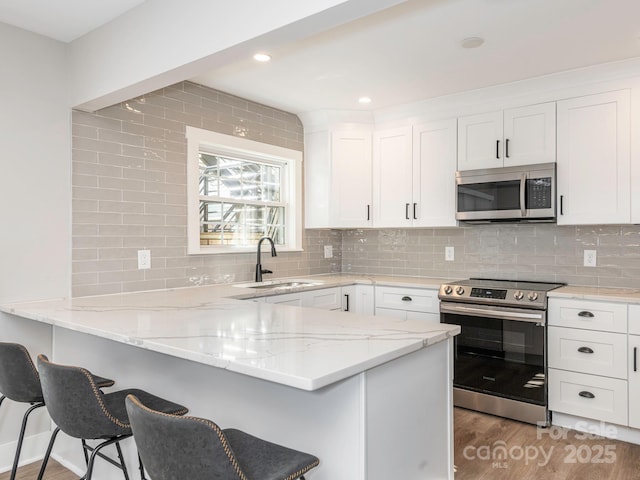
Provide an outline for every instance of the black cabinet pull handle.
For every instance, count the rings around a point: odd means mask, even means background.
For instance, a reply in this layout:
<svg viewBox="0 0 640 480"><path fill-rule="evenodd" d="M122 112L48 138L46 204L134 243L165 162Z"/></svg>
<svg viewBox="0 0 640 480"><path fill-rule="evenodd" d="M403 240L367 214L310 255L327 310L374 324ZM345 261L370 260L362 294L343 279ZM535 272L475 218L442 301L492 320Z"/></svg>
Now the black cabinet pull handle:
<svg viewBox="0 0 640 480"><path fill-rule="evenodd" d="M583 353L589 354L593 354L594 352L594 350L588 347L584 346L579 348L578 347L578 352Z"/></svg>
<svg viewBox="0 0 640 480"><path fill-rule="evenodd" d="M595 315L592 312L588 311L582 311L578 313L579 318L580 317L587 318L594 318Z"/></svg>
<svg viewBox="0 0 640 480"><path fill-rule="evenodd" d="M579 391L579 396L583 397L584 398L591 399L595 398L595 396L592 392L586 391L581 391L580 393Z"/></svg>
<svg viewBox="0 0 640 480"><path fill-rule="evenodd" d="M349 294L345 294L346 302L346 306L345 311L349 312L350 311L349 300Z"/></svg>
<svg viewBox="0 0 640 480"><path fill-rule="evenodd" d="M560 215L561 215L565 214L563 212L563 200L564 196L562 195L560 195Z"/></svg>
<svg viewBox="0 0 640 480"><path fill-rule="evenodd" d="M637 370L637 347L634 347L633 360L633 369L635 373Z"/></svg>
<svg viewBox="0 0 640 480"><path fill-rule="evenodd" d="M509 158L509 139L506 139L505 142L505 157L508 158Z"/></svg>
<svg viewBox="0 0 640 480"><path fill-rule="evenodd" d="M412 298L409 296L403 296L401 300L404 301L412 301Z"/></svg>
<svg viewBox="0 0 640 480"><path fill-rule="evenodd" d="M370 221L371 218L370 217L371 210L370 205L367 205L367 221Z"/></svg>
<svg viewBox="0 0 640 480"><path fill-rule="evenodd" d="M410 219L409 214L409 208L410 204L408 203L406 203L405 206L405 217L408 221Z"/></svg>
<svg viewBox="0 0 640 480"><path fill-rule="evenodd" d="M413 219L417 219L417 203L413 203Z"/></svg>
<svg viewBox="0 0 640 480"><path fill-rule="evenodd" d="M496 159L500 159L499 151L500 141L501 140L497 140L496 143Z"/></svg>

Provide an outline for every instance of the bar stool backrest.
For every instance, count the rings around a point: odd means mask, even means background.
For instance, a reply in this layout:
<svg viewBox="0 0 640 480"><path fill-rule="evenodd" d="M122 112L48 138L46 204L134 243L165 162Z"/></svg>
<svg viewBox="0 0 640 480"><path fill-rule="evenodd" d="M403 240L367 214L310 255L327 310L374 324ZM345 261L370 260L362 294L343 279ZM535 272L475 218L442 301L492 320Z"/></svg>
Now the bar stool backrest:
<svg viewBox="0 0 640 480"><path fill-rule="evenodd" d="M128 422L118 419L123 416L115 414L108 409L102 399L103 395L96 384L91 373L85 369L80 367L55 364L49 361L45 355L39 355L37 361L45 403L52 419L64 433L73 437L84 439L110 438L122 434L124 429L130 429Z"/></svg>
<svg viewBox="0 0 640 480"><path fill-rule="evenodd" d="M208 420L194 417L170 415L157 412L146 407L132 394L126 397L126 407L137 447L143 463L153 480L176 480L180 479L199 480L223 479L248 480L240 468L234 454L223 432L215 423Z"/></svg>
<svg viewBox="0 0 640 480"><path fill-rule="evenodd" d="M12 400L18 402L23 402L34 403L43 401L43 396L38 373L34 364L28 352L25 347L19 344L13 343L0 342L0 393Z"/></svg>

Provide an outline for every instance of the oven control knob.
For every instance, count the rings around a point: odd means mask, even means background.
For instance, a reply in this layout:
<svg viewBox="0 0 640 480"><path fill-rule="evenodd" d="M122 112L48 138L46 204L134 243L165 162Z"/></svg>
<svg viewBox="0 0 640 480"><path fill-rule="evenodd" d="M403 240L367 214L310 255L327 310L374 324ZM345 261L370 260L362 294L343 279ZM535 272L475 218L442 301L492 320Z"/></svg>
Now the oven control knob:
<svg viewBox="0 0 640 480"><path fill-rule="evenodd" d="M516 300L520 300L524 297L524 293L521 291L519 290L514 293L514 297Z"/></svg>
<svg viewBox="0 0 640 480"><path fill-rule="evenodd" d="M453 291L453 289L450 285L446 285L444 288L444 292L446 295L450 295Z"/></svg>
<svg viewBox="0 0 640 480"><path fill-rule="evenodd" d="M462 286L458 286L456 289L456 294L460 295L464 294L465 291L463 287Z"/></svg>
<svg viewBox="0 0 640 480"><path fill-rule="evenodd" d="M529 292L527 296L527 298L531 301L536 301L538 298L538 293L536 292Z"/></svg>

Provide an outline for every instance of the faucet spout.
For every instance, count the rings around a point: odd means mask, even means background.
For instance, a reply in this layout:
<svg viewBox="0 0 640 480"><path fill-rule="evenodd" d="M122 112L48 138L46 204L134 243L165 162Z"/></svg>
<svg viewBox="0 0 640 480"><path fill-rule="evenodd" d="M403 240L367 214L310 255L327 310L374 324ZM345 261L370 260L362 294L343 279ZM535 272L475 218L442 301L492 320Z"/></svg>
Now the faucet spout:
<svg viewBox="0 0 640 480"><path fill-rule="evenodd" d="M268 270L262 268L261 261L261 246L264 240L268 241L271 245L271 256L273 257L277 256L275 244L272 238L267 236L264 236L259 239L257 246L257 259L255 277L255 282L262 282L263 280L262 275L266 273L273 273L272 271Z"/></svg>

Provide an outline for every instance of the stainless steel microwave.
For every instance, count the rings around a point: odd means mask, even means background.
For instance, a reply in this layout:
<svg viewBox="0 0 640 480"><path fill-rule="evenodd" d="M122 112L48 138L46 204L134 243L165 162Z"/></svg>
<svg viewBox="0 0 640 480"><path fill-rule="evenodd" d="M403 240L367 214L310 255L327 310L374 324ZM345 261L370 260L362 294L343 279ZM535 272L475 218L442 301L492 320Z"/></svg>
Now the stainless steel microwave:
<svg viewBox="0 0 640 480"><path fill-rule="evenodd" d="M456 172L456 220L478 223L483 222L516 221L549 222L556 221L556 168L555 163L531 165Z"/></svg>

